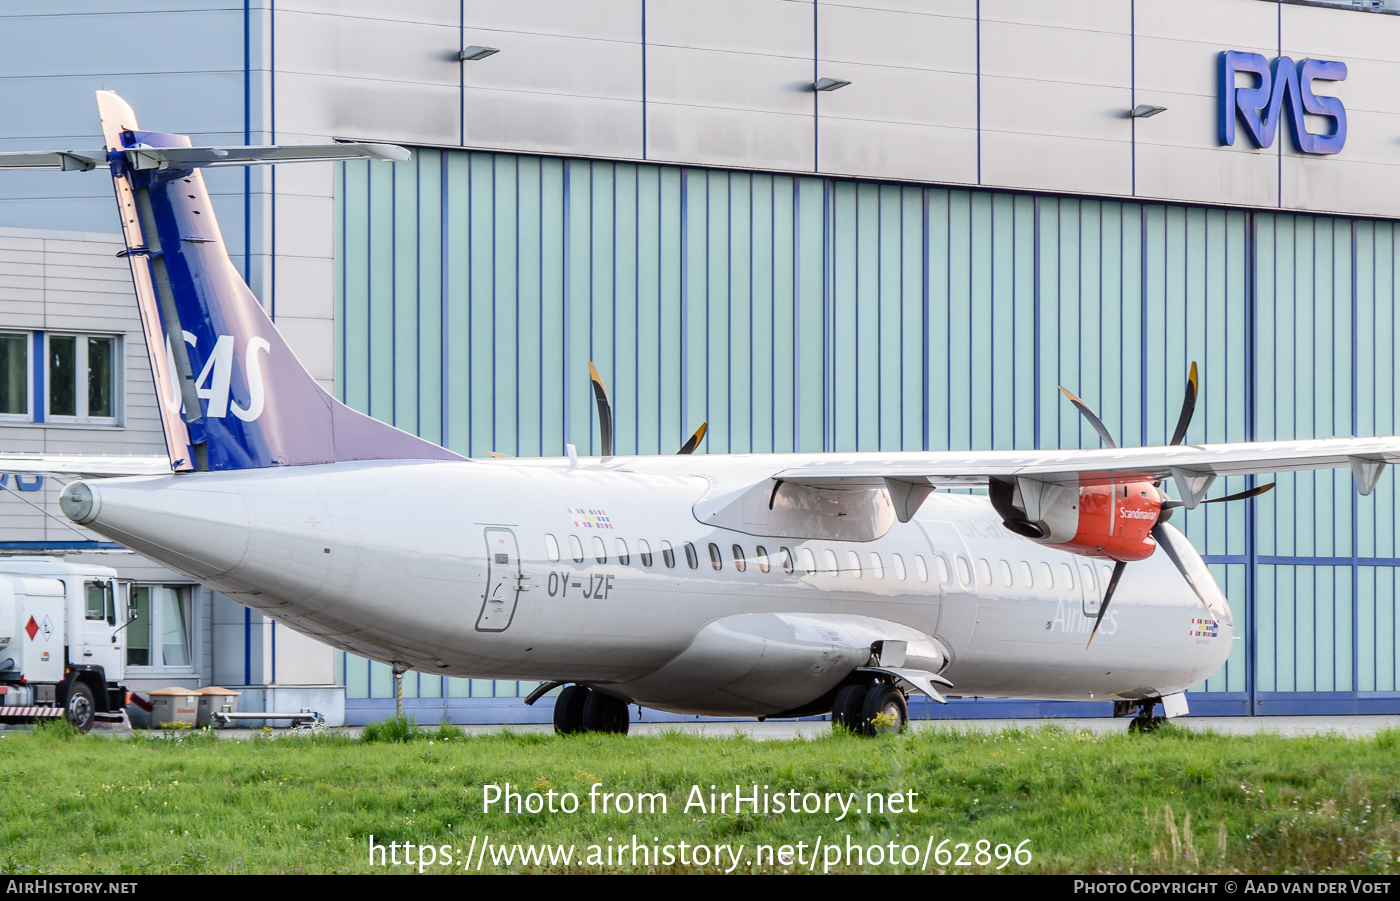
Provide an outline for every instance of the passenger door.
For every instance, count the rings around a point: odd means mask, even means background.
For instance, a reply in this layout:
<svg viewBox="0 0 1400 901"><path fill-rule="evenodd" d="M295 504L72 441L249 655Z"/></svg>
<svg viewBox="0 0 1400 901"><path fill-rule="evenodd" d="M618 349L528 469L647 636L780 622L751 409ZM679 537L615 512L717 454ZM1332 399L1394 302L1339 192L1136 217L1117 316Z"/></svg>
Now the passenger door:
<svg viewBox="0 0 1400 901"><path fill-rule="evenodd" d="M521 588L521 572L516 539L511 529L487 528L484 533L486 545L487 573L482 607L476 624L477 631L488 632L504 631L509 625L513 617Z"/></svg>

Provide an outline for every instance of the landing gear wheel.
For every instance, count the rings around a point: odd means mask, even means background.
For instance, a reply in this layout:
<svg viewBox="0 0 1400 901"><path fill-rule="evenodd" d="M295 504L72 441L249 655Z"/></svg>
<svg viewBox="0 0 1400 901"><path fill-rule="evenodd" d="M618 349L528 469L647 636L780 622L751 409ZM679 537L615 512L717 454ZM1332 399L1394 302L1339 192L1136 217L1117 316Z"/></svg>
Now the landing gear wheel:
<svg viewBox="0 0 1400 901"><path fill-rule="evenodd" d="M629 705L623 700L595 691L591 691L582 708L582 723L584 731L625 735L629 729Z"/></svg>
<svg viewBox="0 0 1400 901"><path fill-rule="evenodd" d="M866 696L870 690L869 685L848 685L839 690L835 698L831 712L833 728L843 728L854 733L862 733L861 714Z"/></svg>
<svg viewBox="0 0 1400 901"><path fill-rule="evenodd" d="M869 690L862 705L861 720L864 734L871 736L883 734L898 734L903 732L907 724L907 703L903 694L897 687L888 683L879 683Z"/></svg>
<svg viewBox="0 0 1400 901"><path fill-rule="evenodd" d="M1144 716L1136 716L1130 723L1128 729L1129 733L1145 734L1150 733L1155 731L1166 721L1164 717Z"/></svg>
<svg viewBox="0 0 1400 901"><path fill-rule="evenodd" d="M569 685L564 688L556 699L553 714L554 729L557 734L567 735L584 731L584 707L592 691L586 687L578 685Z"/></svg>
<svg viewBox="0 0 1400 901"><path fill-rule="evenodd" d="M95 713L95 703L93 694L86 684L75 681L70 689L65 711L66 718L72 727L78 731L84 733L88 732L93 724Z"/></svg>

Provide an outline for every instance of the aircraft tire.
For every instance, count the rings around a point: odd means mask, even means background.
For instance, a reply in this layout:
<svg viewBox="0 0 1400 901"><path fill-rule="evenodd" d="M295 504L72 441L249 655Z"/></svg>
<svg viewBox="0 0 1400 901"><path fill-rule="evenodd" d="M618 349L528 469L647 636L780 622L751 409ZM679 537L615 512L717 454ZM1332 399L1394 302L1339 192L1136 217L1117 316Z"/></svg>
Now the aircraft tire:
<svg viewBox="0 0 1400 901"><path fill-rule="evenodd" d="M592 691L585 686L569 685L564 688L556 699L553 714L554 729L557 734L566 735L578 733L584 731L584 707Z"/></svg>
<svg viewBox="0 0 1400 901"><path fill-rule="evenodd" d="M848 685L839 690L834 700L831 713L833 728L843 728L848 731L859 734L864 732L861 722L861 714L866 696L871 689L866 685Z"/></svg>
<svg viewBox="0 0 1400 901"><path fill-rule="evenodd" d="M583 731L625 735L629 729L629 706L625 701L593 690L588 696L582 708Z"/></svg>
<svg viewBox="0 0 1400 901"><path fill-rule="evenodd" d="M861 724L863 733L869 736L884 734L899 734L905 730L908 718L906 701L902 692L894 685L887 683L878 683L866 694L861 712Z"/></svg>
<svg viewBox="0 0 1400 901"><path fill-rule="evenodd" d="M1158 717L1150 716L1144 717L1134 717L1128 728L1129 733L1144 734L1154 732L1166 721L1164 717Z"/></svg>

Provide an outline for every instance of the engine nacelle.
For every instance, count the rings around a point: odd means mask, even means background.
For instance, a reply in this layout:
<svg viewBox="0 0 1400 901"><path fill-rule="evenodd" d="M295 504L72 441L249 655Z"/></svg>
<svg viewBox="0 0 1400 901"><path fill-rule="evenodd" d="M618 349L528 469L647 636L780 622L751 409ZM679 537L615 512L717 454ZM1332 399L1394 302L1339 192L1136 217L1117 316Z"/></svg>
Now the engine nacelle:
<svg viewBox="0 0 1400 901"><path fill-rule="evenodd" d="M1166 497L1151 481L1140 480L1087 485L1037 482L1029 479L993 480L989 484L991 501L1008 529L1038 543L1056 547L1081 555L1130 562L1149 558L1157 546L1150 532L1159 520Z"/></svg>

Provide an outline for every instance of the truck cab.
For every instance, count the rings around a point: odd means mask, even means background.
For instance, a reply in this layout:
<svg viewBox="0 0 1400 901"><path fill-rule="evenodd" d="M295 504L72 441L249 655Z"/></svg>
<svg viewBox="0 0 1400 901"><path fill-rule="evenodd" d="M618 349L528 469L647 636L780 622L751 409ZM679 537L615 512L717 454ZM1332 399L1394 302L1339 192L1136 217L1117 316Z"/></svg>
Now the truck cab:
<svg viewBox="0 0 1400 901"><path fill-rule="evenodd" d="M120 683L125 674L127 628L135 617L130 581L119 579L115 571L107 567L70 563L53 557L14 557L0 559L0 722L27 722L65 716L75 728L86 732L100 714L120 715L126 700L126 690Z"/></svg>

